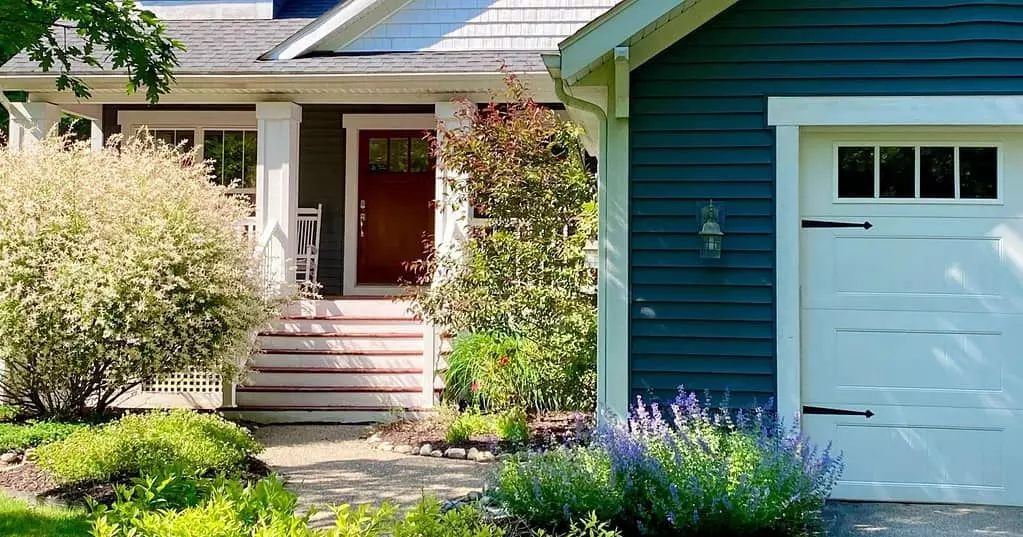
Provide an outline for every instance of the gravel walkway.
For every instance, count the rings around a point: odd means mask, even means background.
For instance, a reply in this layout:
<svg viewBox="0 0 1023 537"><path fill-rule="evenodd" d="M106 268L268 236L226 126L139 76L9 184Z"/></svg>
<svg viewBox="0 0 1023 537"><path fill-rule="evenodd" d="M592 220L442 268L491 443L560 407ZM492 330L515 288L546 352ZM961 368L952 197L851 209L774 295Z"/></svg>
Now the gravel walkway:
<svg viewBox="0 0 1023 537"><path fill-rule="evenodd" d="M344 503L366 503L379 504L386 499L403 507L414 504L425 492L444 500L454 498L482 488L485 473L494 466L461 461L404 455L374 450L360 437L367 429L363 426L323 425L262 426L253 433L266 448L260 458L287 479L290 488L297 493L302 507L334 505ZM328 522L331 513L320 513L315 519L319 526Z"/></svg>

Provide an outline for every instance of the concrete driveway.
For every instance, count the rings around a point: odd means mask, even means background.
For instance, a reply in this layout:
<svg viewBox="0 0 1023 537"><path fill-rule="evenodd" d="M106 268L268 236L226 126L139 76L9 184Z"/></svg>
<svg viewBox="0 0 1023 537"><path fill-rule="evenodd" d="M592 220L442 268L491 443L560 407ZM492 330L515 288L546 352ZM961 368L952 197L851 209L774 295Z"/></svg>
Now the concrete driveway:
<svg viewBox="0 0 1023 537"><path fill-rule="evenodd" d="M881 503L829 502L824 511L828 537L965 537L970 536L1023 537L1023 508L956 505Z"/></svg>

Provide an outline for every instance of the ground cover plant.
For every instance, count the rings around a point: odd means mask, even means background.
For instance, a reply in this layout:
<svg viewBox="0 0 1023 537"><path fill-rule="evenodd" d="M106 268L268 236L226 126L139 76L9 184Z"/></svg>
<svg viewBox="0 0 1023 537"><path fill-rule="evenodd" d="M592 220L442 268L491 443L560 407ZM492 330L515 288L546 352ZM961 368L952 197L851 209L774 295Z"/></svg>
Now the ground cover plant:
<svg viewBox="0 0 1023 537"><path fill-rule="evenodd" d="M169 412L156 412L126 415L118 420L101 426L79 430L64 439L40 447L37 451L37 464L51 473L62 483L69 484L91 481L102 481L164 471L169 467L181 472L202 473L213 471L238 471L248 458L262 449L246 430L213 414L201 414L191 411L178 410Z"/></svg>
<svg viewBox="0 0 1023 537"><path fill-rule="evenodd" d="M61 440L88 426L81 424L40 421L42 422L29 422L23 423L0 423L0 452L11 451L20 451Z"/></svg>
<svg viewBox="0 0 1023 537"><path fill-rule="evenodd" d="M0 380L0 402L15 404L29 416L72 418L94 409L102 413L111 403L140 384L191 368L234 376L250 354L256 330L273 313L263 295L263 282L250 242L237 232L237 223L248 215L251 207L208 180L211 168L143 133L100 151L91 151L88 145L53 138L23 153L0 148L0 358L6 369Z"/></svg>
<svg viewBox="0 0 1023 537"><path fill-rule="evenodd" d="M832 455L829 447L817 448L798 432L798 428L777 423L764 411L715 412L700 403L695 395L682 393L671 405L645 404L639 399L627 423L602 427L593 445L562 448L504 464L495 480L495 496L511 513L541 527L564 528L573 520L590 512L629 535L803 535L816 530L821 510L842 469L841 457Z"/></svg>

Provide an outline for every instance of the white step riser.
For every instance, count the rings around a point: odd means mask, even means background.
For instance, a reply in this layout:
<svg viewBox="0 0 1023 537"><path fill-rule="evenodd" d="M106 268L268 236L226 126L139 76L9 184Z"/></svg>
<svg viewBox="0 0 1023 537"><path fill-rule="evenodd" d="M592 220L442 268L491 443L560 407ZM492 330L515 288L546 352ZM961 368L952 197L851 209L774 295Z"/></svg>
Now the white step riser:
<svg viewBox="0 0 1023 537"><path fill-rule="evenodd" d="M339 387L356 386L416 387L420 386L422 381L422 375L415 373L386 374L316 373L272 373L250 372L244 385L251 386L335 386Z"/></svg>
<svg viewBox="0 0 1023 537"><path fill-rule="evenodd" d="M362 352L385 351L419 352L423 350L423 338L371 338L341 337L337 338L323 337L307 338L297 337L261 336L258 341L263 350L322 350Z"/></svg>
<svg viewBox="0 0 1023 537"><path fill-rule="evenodd" d="M358 424L388 422L398 419L421 419L431 415L425 412L379 411L308 411L292 410L276 411L248 410L241 409L222 412L227 418L262 424L285 423L323 423Z"/></svg>
<svg viewBox="0 0 1023 537"><path fill-rule="evenodd" d="M236 395L238 405L242 407L247 406L272 407L311 407L334 406L418 408L423 407L425 400L422 393L354 393L346 392L342 393L334 392L323 393L307 392L245 392L239 391Z"/></svg>
<svg viewBox="0 0 1023 537"><path fill-rule="evenodd" d="M412 317L408 300L397 302L385 299L352 299L350 300L329 300L301 301L291 304L284 308L283 316L342 316L367 317L382 317L386 318L399 317Z"/></svg>
<svg viewBox="0 0 1023 537"><path fill-rule="evenodd" d="M280 354L256 354L250 365L266 367L305 367L328 368L421 368L423 362L421 356L413 355L405 356L319 355Z"/></svg>
<svg viewBox="0 0 1023 537"><path fill-rule="evenodd" d="M348 334L423 334L423 325L414 321L374 320L331 321L323 320L280 320L272 323L268 331L277 332L331 334L343 335Z"/></svg>

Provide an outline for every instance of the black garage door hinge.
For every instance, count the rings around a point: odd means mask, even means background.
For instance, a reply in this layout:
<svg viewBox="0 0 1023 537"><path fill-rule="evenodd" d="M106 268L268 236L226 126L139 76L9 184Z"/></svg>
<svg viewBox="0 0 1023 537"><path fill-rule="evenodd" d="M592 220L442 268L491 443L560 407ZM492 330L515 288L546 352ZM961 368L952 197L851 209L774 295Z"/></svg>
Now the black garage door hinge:
<svg viewBox="0 0 1023 537"><path fill-rule="evenodd" d="M871 410L860 411L810 406L803 406L803 414L807 415L811 414L816 415L830 415L853 416L863 416L868 419L875 415Z"/></svg>
<svg viewBox="0 0 1023 537"><path fill-rule="evenodd" d="M828 221L810 220L804 219L801 223L802 228L862 228L869 231L873 226L868 220L861 223L849 222L840 222Z"/></svg>

